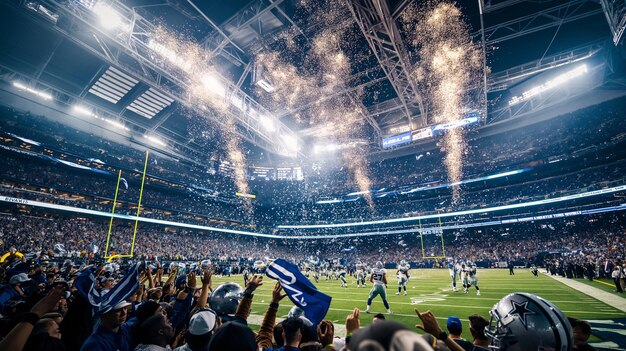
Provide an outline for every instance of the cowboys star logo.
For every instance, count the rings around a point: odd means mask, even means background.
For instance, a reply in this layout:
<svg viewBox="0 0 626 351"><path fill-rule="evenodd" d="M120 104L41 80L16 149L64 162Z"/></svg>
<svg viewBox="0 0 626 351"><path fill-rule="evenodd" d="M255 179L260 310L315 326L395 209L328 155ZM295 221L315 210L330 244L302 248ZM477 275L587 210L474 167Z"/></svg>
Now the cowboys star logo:
<svg viewBox="0 0 626 351"><path fill-rule="evenodd" d="M528 301L526 301L522 303L518 303L514 301L510 301L512 302L512 309L508 312L507 316L510 316L517 315L524 326L527 330L527 321L526 319L528 315L532 315L537 314L537 313L529 309L528 310L527 304L528 306Z"/></svg>

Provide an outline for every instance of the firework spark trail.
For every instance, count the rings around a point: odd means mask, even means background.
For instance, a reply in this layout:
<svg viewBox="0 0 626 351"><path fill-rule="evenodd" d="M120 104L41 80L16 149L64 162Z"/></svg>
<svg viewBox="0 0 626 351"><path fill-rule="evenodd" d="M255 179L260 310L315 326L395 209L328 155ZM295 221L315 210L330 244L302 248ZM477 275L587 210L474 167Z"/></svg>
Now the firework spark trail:
<svg viewBox="0 0 626 351"><path fill-rule="evenodd" d="M362 107L357 101L361 101L361 92L354 92L354 96L336 93L347 90L351 69L350 61L341 47L357 41L349 39L355 27L350 15L346 16L347 9L341 1L328 1L323 4L317 1L301 1L301 7L309 13L311 21L319 24L321 29L310 41L309 50L305 53L295 53L305 56L303 64L297 66L284 57L284 52L269 51L259 54L256 59L263 64L271 81L275 82L276 90L266 103L272 107L292 112L297 122L317 127L315 136L320 144L332 141L339 143L346 143L363 137L365 126ZM342 157L350 172L353 181L361 191L369 191L372 185L366 159L367 150L349 148L342 150ZM294 40L287 40L284 46L285 51L303 50L293 45ZM372 209L374 204L370 192L363 195Z"/></svg>
<svg viewBox="0 0 626 351"><path fill-rule="evenodd" d="M234 181L238 192L248 194L249 188L246 176L246 169L245 156L241 149L240 139L237 133L235 117L228 111L229 105L227 98L227 88L211 64L213 58L209 52L193 41L177 37L163 28L159 28L152 34L152 38L148 46L162 58L165 64L172 65L186 73L189 80L188 88L189 102L201 109L206 110L206 106L210 107L212 111L220 116L219 120L223 121L221 126L223 139L227 147L226 154L228 160L234 168Z"/></svg>
<svg viewBox="0 0 626 351"><path fill-rule="evenodd" d="M402 20L419 54L420 60L412 73L431 105L431 114L436 123L449 123L461 120L468 109L484 103L484 101L473 101L469 93L471 86L480 81L484 67L481 53L478 47L472 43L468 26L463 20L460 10L454 4L444 1L431 1L422 8L410 7L403 13ZM443 142L446 154L443 161L447 169L449 181L454 183L461 180L463 167L463 157L466 147L463 131L460 127L446 131ZM458 201L461 189L457 185L452 188L454 202Z"/></svg>

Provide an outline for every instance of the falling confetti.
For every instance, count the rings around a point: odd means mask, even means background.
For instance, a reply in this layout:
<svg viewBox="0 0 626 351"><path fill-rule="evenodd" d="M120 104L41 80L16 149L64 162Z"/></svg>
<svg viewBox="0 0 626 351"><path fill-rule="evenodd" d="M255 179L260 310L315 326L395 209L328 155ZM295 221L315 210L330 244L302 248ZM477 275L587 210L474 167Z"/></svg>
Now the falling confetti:
<svg viewBox="0 0 626 351"><path fill-rule="evenodd" d="M429 101L432 120L436 123L452 123L460 121L469 110L485 103L484 101L475 101L470 93L471 87L481 80L484 67L481 51L471 40L469 28L463 19L460 9L452 3L443 1L432 1L422 7L414 6L407 8L403 14L402 19L408 34L417 50L419 59L412 74ZM463 169L463 157L466 147L463 130L458 127L446 131L443 142L446 153L444 160L450 182L456 183L461 180ZM455 184L452 188L454 202L460 198L460 186Z"/></svg>

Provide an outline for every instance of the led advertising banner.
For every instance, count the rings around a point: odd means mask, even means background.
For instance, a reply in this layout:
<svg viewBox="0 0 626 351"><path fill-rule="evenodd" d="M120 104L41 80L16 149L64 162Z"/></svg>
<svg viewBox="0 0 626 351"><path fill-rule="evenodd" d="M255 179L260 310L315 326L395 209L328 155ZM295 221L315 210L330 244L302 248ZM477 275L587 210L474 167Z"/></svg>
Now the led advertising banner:
<svg viewBox="0 0 626 351"><path fill-rule="evenodd" d="M383 148L386 149L391 148L396 146L410 143L412 140L412 136L411 132L408 132L404 133L385 138L383 140Z"/></svg>

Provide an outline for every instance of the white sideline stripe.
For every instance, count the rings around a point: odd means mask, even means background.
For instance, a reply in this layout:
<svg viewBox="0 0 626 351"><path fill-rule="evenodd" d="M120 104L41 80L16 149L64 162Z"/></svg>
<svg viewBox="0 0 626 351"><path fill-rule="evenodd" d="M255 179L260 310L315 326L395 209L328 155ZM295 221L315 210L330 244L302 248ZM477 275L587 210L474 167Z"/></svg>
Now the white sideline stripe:
<svg viewBox="0 0 626 351"><path fill-rule="evenodd" d="M554 276L543 273L553 279L563 284L584 294L592 297L599 301L604 302L608 306L612 307L622 312L619 314L623 315L626 310L626 300L620 296L615 295L595 287L570 279L558 276Z"/></svg>

